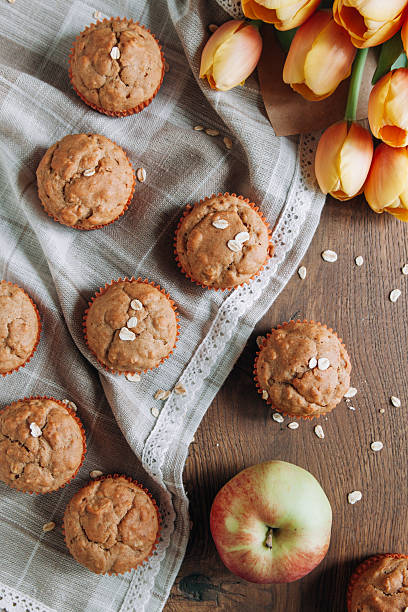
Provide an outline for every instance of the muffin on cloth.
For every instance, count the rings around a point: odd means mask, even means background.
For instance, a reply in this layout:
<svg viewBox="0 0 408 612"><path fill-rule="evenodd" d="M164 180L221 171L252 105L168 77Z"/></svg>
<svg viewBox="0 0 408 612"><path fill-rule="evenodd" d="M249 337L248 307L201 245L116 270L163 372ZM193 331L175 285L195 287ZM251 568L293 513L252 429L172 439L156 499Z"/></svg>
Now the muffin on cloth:
<svg viewBox="0 0 408 612"><path fill-rule="evenodd" d="M216 289L231 289L249 281L260 272L266 262L272 254L273 248L270 242L270 231L269 226L257 207L241 196L227 193L212 196L186 209L177 229L175 239L175 251L178 265L186 276L201 286Z"/></svg>
<svg viewBox="0 0 408 612"><path fill-rule="evenodd" d="M163 290L147 280L126 278L113 281L95 294L85 312L84 321L84 331L87 344L100 363L106 368L118 373L134 373L155 368L172 353L178 338L178 320L174 303Z"/></svg>
<svg viewBox="0 0 408 612"><path fill-rule="evenodd" d="M311 321L291 321L273 329L264 341L257 355L254 372L258 390L273 408L290 416L309 418L330 412L339 403L350 386L351 363L346 349L336 334L325 326Z"/></svg>
<svg viewBox="0 0 408 612"><path fill-rule="evenodd" d="M90 133L68 135L50 147L43 157L37 169L38 194L42 204L48 214L60 223L78 229L97 229L114 221L125 212L133 196L135 178L131 164L122 148L104 136Z"/></svg>
<svg viewBox="0 0 408 612"><path fill-rule="evenodd" d="M34 397L18 400L0 411L0 479L8 485L23 492L36 493L48 493L65 485L76 475L82 463L86 449L85 436L82 424L75 414L64 402L48 397Z"/></svg>
<svg viewBox="0 0 408 612"><path fill-rule="evenodd" d="M157 543L159 534L159 515L156 503L146 489L128 477L117 475L103 477L88 484L74 495L66 508L63 523L66 544L73 558L96 574L124 573L138 566L151 555Z"/></svg>
<svg viewBox="0 0 408 612"><path fill-rule="evenodd" d="M75 40L70 56L70 78L74 89L84 102L96 110L111 116L124 116L136 113L148 106L157 93L162 83L164 72L164 63L161 47L149 30L130 19L111 18L96 22L87 27Z"/></svg>
<svg viewBox="0 0 408 612"><path fill-rule="evenodd" d="M18 286L1 279L0 284L0 374L4 376L18 369L28 363L35 351L39 341L41 329L41 323L37 308L25 291Z"/></svg>
<svg viewBox="0 0 408 612"><path fill-rule="evenodd" d="M404 612L408 607L408 555L388 553L374 556L369 558L359 565L350 580L347 597L348 612Z"/></svg>

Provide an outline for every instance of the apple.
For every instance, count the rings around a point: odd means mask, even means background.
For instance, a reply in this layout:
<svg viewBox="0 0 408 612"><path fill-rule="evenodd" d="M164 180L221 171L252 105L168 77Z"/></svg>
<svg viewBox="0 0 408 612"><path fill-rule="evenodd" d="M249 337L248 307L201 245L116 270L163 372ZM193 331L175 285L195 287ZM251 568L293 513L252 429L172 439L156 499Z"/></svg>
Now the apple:
<svg viewBox="0 0 408 612"><path fill-rule="evenodd" d="M307 471L293 464L278 460L274 460L252 466L242 471L225 484L215 497L210 513L210 527L217 550L223 562L231 572L248 581L258 583L284 583L298 580L314 569L325 557L330 541L332 518L331 506L318 481Z"/></svg>

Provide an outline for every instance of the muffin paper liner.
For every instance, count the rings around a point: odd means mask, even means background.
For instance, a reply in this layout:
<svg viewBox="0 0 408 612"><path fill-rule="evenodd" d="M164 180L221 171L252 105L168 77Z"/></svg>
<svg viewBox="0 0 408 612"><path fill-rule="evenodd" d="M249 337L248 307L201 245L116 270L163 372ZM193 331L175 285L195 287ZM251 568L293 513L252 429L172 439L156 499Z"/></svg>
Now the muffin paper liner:
<svg viewBox="0 0 408 612"><path fill-rule="evenodd" d="M357 566L356 570L353 573L349 581L347 592L347 608L348 612L351 612L351 601L352 593L353 589L361 576L365 572L382 559L387 558L408 559L408 555L396 553L383 553L381 554L375 555L368 558Z"/></svg>
<svg viewBox="0 0 408 612"><path fill-rule="evenodd" d="M85 431L82 423L76 414L67 404L62 401L50 396L30 396L17 400L0 410L0 414L4 410L22 401L39 400L51 400L63 407L76 422L78 424L81 434L83 445L83 450L80 462L77 468L70 478L64 483L55 489L52 489L44 493L33 491L26 489L22 490L9 483L4 483L12 488L22 493L26 493L39 495L43 495L57 491L59 489L63 488L73 480L77 474L83 463L87 449Z"/></svg>
<svg viewBox="0 0 408 612"><path fill-rule="evenodd" d="M24 363L6 372L1 372L0 374L4 377L12 373L17 371L21 368L25 367L29 363L35 352L37 348L40 338L42 326L38 309L36 305L26 291L19 286L13 283L6 281L0 281L9 285L16 287L22 291L27 296L31 303L34 308L37 319L38 325L38 330L36 339L32 350L30 354Z"/></svg>
<svg viewBox="0 0 408 612"><path fill-rule="evenodd" d="M86 104L93 109L103 114L113 117L126 117L140 112L150 104L157 94L162 84L165 71L165 62L164 55L162 51L162 47L158 40L150 30L141 24L130 19L115 17L116 18L98 20L85 28L76 38L71 48L68 61L69 61L69 77L71 85L76 93L82 100ZM72 65L71 65L74 52L74 47L75 43L83 33L91 31L98 25L102 23L110 23L113 21L125 21L129 23L135 24L142 28L152 36L157 43L160 51L162 63L162 71L160 81L152 96L135 107L133 108L122 111L110 111L96 105L89 101L78 91L73 82L72 69Z"/></svg>
<svg viewBox="0 0 408 612"><path fill-rule="evenodd" d="M115 218L108 222L104 224L95 225L94 227L87 228L76 225L70 225L63 222L54 215L48 211L46 206L42 200L40 196L38 187L37 185L37 190L38 196L42 206L49 217L60 224L70 228L85 231L90 231L100 229L109 225L113 223L119 219L127 210L133 198L134 194L136 181L136 177L134 169L126 153L121 146L112 140L108 139L122 150L125 155L131 169L132 173L133 180L131 190L129 197L122 210Z"/></svg>
<svg viewBox="0 0 408 612"><path fill-rule="evenodd" d="M88 303L88 308L85 310L83 318L83 331L86 344L91 353L92 353L100 365L107 371L111 373L123 375L138 373L142 372L146 373L155 369L167 360L174 351L180 334L180 328L178 312L174 302L161 286L147 279L131 277L131 278L125 277L117 280L113 280L109 283L107 283L97 291ZM135 370L118 371L108 366L100 360L89 344L86 326L87 317L91 306L95 300L106 292L112 286L121 282L133 282L131 281L147 284L159 290L168 300L175 314L177 330L174 345L167 355L161 359L157 365L153 367Z"/></svg>
<svg viewBox="0 0 408 612"><path fill-rule="evenodd" d="M156 538L148 555L135 566L124 572L115 572L111 571L97 575L122 575L131 571L144 564L152 555L156 548L160 538L162 521L159 509L155 500L150 491L137 481L126 475L115 473L101 476L90 480L83 488L87 487L92 483L105 480L123 478L137 486L140 489L149 497L156 511L158 522L158 528ZM65 523L65 514L69 504L68 502L65 510L62 525L62 530L65 543L72 557L81 565L85 567L82 563L75 558L70 549L66 540ZM88 568L85 568L91 571L93 571Z"/></svg>
<svg viewBox="0 0 408 612"><path fill-rule="evenodd" d="M260 274L264 267L271 257L273 253L273 246L271 240L272 231L269 224L263 214L257 206L247 198L233 193L226 192L224 193L213 194L191 205L187 205L180 219L176 229L174 240L174 252L177 265L185 276L194 283L205 289L219 291L230 291L244 285L249 283ZM249 205L259 216L268 230L269 243L268 250L268 254L264 262L257 272L251 276L248 280L231 287L215 287L203 284L195 279L184 269L179 257L177 249L177 243L178 233L185 217L187 217L196 205L210 200L216 197L230 197L236 197L243 202Z"/></svg>
<svg viewBox="0 0 408 612"><path fill-rule="evenodd" d="M257 367L259 356L262 351L266 346L268 338L272 335L274 331L282 328L286 326L290 323L308 323L315 324L327 329L327 330L335 335L347 353L347 349L342 340L332 328L326 327L328 326L319 322L298 319L285 322L274 327L271 332L267 334L262 344L256 354L253 373L255 384L260 395L262 395L264 390L261 386L258 378ZM292 414L284 411L275 405L272 402L268 394L268 398L264 401L270 405L272 409L288 417L292 418L310 420L324 416L328 412L323 412L318 414L308 415L302 415Z"/></svg>

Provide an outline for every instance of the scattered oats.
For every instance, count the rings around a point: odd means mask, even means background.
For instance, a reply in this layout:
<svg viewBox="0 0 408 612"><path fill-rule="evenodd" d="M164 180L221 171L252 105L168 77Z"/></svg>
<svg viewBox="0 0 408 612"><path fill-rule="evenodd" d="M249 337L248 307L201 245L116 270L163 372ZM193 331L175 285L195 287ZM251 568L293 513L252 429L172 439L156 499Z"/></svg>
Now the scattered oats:
<svg viewBox="0 0 408 612"><path fill-rule="evenodd" d="M140 374L137 372L133 373L130 373L126 374L126 379L131 382L139 382L141 378Z"/></svg>
<svg viewBox="0 0 408 612"><path fill-rule="evenodd" d="M379 411L380 414L384 414L385 413L385 409L383 408L382 407Z"/></svg>
<svg viewBox="0 0 408 612"><path fill-rule="evenodd" d="M168 73L170 69L169 63L165 60L164 65L164 69L166 73Z"/></svg>
<svg viewBox="0 0 408 612"><path fill-rule="evenodd" d="M218 443L215 445L218 447L221 445Z"/></svg>
<svg viewBox="0 0 408 612"><path fill-rule="evenodd" d="M291 422L288 424L288 428L294 430L298 428L299 427L299 423L297 422Z"/></svg>
<svg viewBox="0 0 408 612"><path fill-rule="evenodd" d="M307 272L307 271L305 266L301 266L298 270L298 274L301 279L304 280L306 278Z"/></svg>
<svg viewBox="0 0 408 612"><path fill-rule="evenodd" d="M323 260L330 263L338 261L337 260L337 254L335 251L329 250L324 250L321 255Z"/></svg>
<svg viewBox="0 0 408 612"><path fill-rule="evenodd" d="M184 395L187 393L185 387L181 384L180 383L176 385L174 389L175 393L180 395Z"/></svg>
<svg viewBox="0 0 408 612"><path fill-rule="evenodd" d="M95 173L95 169L86 169L85 171L84 169L83 175L87 177L93 176Z"/></svg>
<svg viewBox="0 0 408 612"><path fill-rule="evenodd" d="M67 399L62 400L62 402L74 412L77 412L77 407L75 403Z"/></svg>
<svg viewBox="0 0 408 612"><path fill-rule="evenodd" d="M171 391L167 390L160 389L155 393L154 398L154 399L161 400L166 400L169 396Z"/></svg>
<svg viewBox="0 0 408 612"><path fill-rule="evenodd" d="M395 289L390 293L389 298L391 302L395 303L401 295L401 291L399 289Z"/></svg>
<svg viewBox="0 0 408 612"><path fill-rule="evenodd" d="M94 470L89 473L91 479L95 479L98 478L103 475L103 472L100 470Z"/></svg>
<svg viewBox="0 0 408 612"><path fill-rule="evenodd" d="M257 346L260 348L263 344L265 339L263 336L258 336L256 339Z"/></svg>
<svg viewBox="0 0 408 612"><path fill-rule="evenodd" d="M227 245L230 250L234 252L238 252L242 250L242 244L233 239L228 241Z"/></svg>
<svg viewBox="0 0 408 612"><path fill-rule="evenodd" d="M112 59L116 60L120 58L120 51L118 47L116 46L114 46L111 50L110 55Z"/></svg>
<svg viewBox="0 0 408 612"><path fill-rule="evenodd" d="M350 410L355 411L356 410L354 406L350 405L348 406Z"/></svg>
<svg viewBox="0 0 408 612"><path fill-rule="evenodd" d="M383 448L383 443L380 441L373 441L370 446L373 451L378 452L376 451L381 451Z"/></svg>
<svg viewBox="0 0 408 612"><path fill-rule="evenodd" d="M355 264L360 267L361 266L363 265L364 261L363 257L361 256L357 256L355 259Z"/></svg>
<svg viewBox="0 0 408 612"><path fill-rule="evenodd" d="M316 358L314 357L312 357L309 361L308 366L310 369L314 369L317 365L318 363Z"/></svg>
<svg viewBox="0 0 408 612"><path fill-rule="evenodd" d="M98 19L102 17L102 13L98 10L96 10L93 15L94 17L94 18Z"/></svg>
<svg viewBox="0 0 408 612"><path fill-rule="evenodd" d="M393 406L397 408L400 408L401 406L401 400L398 398L394 396L391 396L390 400Z"/></svg>
<svg viewBox="0 0 408 612"><path fill-rule="evenodd" d="M212 224L215 228L220 229L226 229L229 225L228 221L224 219L218 219L214 221L213 220Z"/></svg>
<svg viewBox="0 0 408 612"><path fill-rule="evenodd" d="M317 437L321 439L323 439L325 436L323 429L321 425L316 425L314 429L314 431Z"/></svg>
<svg viewBox="0 0 408 612"><path fill-rule="evenodd" d="M146 177L146 170L142 167L140 168L138 168L136 174L138 181L142 183L145 181Z"/></svg>
<svg viewBox="0 0 408 612"><path fill-rule="evenodd" d="M348 503L350 504L354 504L362 499L362 495L361 491L357 491L354 491L348 494Z"/></svg>
<svg viewBox="0 0 408 612"><path fill-rule="evenodd" d="M279 413L277 412L272 415L273 420L279 423L282 423L284 421L284 417Z"/></svg>
<svg viewBox="0 0 408 612"><path fill-rule="evenodd" d="M219 136L220 133L219 130L210 128L206 128L208 129L205 129L206 134L210 136Z"/></svg>
<svg viewBox="0 0 408 612"><path fill-rule="evenodd" d="M54 530L56 525L55 522L51 521L43 525L42 530L44 532L48 532Z"/></svg>
<svg viewBox="0 0 408 612"><path fill-rule="evenodd" d="M262 399L267 400L269 397L269 395L267 391L265 390L263 390L262 393Z"/></svg>
<svg viewBox="0 0 408 612"><path fill-rule="evenodd" d="M133 299L130 304L130 307L134 310L138 311L143 309L143 304L137 299Z"/></svg>
<svg viewBox="0 0 408 612"><path fill-rule="evenodd" d="M247 231L243 231L236 234L236 235L234 239L237 242L241 244L242 244L250 239L250 235Z"/></svg>
<svg viewBox="0 0 408 612"><path fill-rule="evenodd" d="M159 416L160 412L160 410L156 407L152 407L151 411L152 415L156 418Z"/></svg>
<svg viewBox="0 0 408 612"><path fill-rule="evenodd" d="M31 436L37 438L41 436L42 435L42 431L40 427L34 422L33 421L30 425L30 430Z"/></svg>
<svg viewBox="0 0 408 612"><path fill-rule="evenodd" d="M408 275L408 264L404 264L404 266L402 268L402 274L404 275Z"/></svg>
<svg viewBox="0 0 408 612"><path fill-rule="evenodd" d="M130 317L126 324L128 328L133 328L137 326L138 318L133 316L131 317Z"/></svg>
<svg viewBox="0 0 408 612"><path fill-rule="evenodd" d="M201 125L197 125L193 127L194 131L203 131L204 129L205 128Z"/></svg>
<svg viewBox="0 0 408 612"><path fill-rule="evenodd" d="M318 369L322 371L324 371L326 370L330 367L330 363L329 359L325 358L320 358L318 361Z"/></svg>
<svg viewBox="0 0 408 612"><path fill-rule="evenodd" d="M122 327L119 333L119 338L124 341L131 341L135 340L136 336L134 333L127 328L126 327Z"/></svg>
<svg viewBox="0 0 408 612"><path fill-rule="evenodd" d="M224 144L227 149L230 150L231 150L233 145L232 141L229 137L225 136L223 139Z"/></svg>
<svg viewBox="0 0 408 612"><path fill-rule="evenodd" d="M353 387L350 387L346 393L344 395L345 398L350 398L354 397L357 393L357 389Z"/></svg>
<svg viewBox="0 0 408 612"><path fill-rule="evenodd" d="M218 29L218 25L214 24L209 24L208 27L209 31L213 33L214 32Z"/></svg>

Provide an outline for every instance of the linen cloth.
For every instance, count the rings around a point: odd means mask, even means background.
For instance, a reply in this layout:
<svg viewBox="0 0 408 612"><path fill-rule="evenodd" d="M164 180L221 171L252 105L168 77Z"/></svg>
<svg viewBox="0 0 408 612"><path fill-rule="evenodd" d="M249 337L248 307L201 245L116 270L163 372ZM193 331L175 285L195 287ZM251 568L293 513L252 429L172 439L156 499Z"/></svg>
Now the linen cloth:
<svg viewBox="0 0 408 612"><path fill-rule="evenodd" d="M0 485L0 538L2 561L0 568L0 608L11 610L74 612L162 610L182 561L189 535L188 501L182 485L182 473L190 442L204 414L240 354L257 320L271 305L303 257L317 225L324 199L315 189L310 170L314 140L277 139L266 118L255 78L249 79L245 86L225 93L211 92L205 83L198 83L199 59L208 23L222 23L229 16L210 0L93 0L16 0L15 4L0 3L0 259L2 277L25 288L39 307L43 328L38 349L28 366L0 380L0 407L25 396L44 395L75 401L87 434L88 453L77 478L65 488L44 496L28 496ZM146 485L159 503L163 523L160 544L151 559L136 571L120 576L96 576L75 562L67 551L60 528L64 509L71 496L88 481L90 470L126 473ZM101 133L123 146L134 166L146 168L146 182L137 185L134 200L126 214L113 224L101 230L81 232L57 224L45 214L37 198L35 171L45 149L68 133ZM259 279L230 293L204 290L184 278L176 266L172 251L173 234L184 206L211 194L226 191L240 193L259 204L274 229L275 255ZM72 92L67 75L67 57L75 36L92 21L95 9L104 17L125 16L147 25L160 40L170 69L154 102L140 114L115 120L92 111ZM84 343L81 322L88 301L97 289L113 279L135 275L160 283L177 303L182 331L175 353L158 369L143 376L137 384L101 369ZM179 380L188 390L184 397L173 393L165 403L153 399L156 389L172 389ZM213 138L192 128L198 124L220 130L221 136ZM54 531L42 533L42 525L53 520L58 525ZM234 141L230 151L222 141L225 134ZM157 419L151 415L153 406L162 409Z"/></svg>

